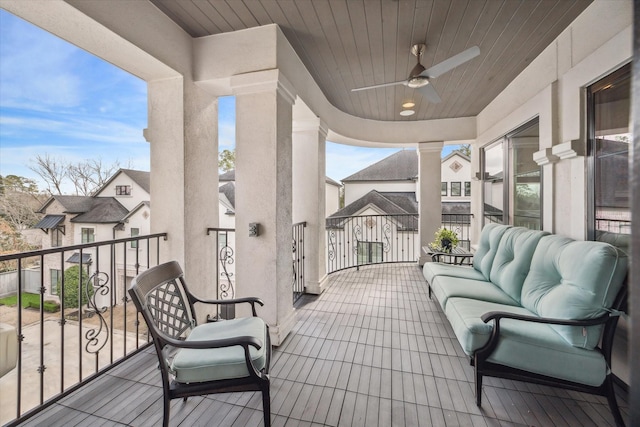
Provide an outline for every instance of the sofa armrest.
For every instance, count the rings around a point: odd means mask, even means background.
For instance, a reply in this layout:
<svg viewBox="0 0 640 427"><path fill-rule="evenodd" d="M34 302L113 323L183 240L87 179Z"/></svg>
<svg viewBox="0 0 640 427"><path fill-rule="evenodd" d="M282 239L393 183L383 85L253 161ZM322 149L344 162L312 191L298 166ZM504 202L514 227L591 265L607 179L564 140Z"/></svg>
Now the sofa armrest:
<svg viewBox="0 0 640 427"><path fill-rule="evenodd" d="M495 311L482 314L481 318L485 324L494 319L498 325L500 319L505 318L523 321L528 321L532 322L549 324L573 326L591 326L606 323L611 316L620 314L618 312L608 313L600 317L592 319L577 320L573 319L557 319L534 316L522 315L506 312Z"/></svg>

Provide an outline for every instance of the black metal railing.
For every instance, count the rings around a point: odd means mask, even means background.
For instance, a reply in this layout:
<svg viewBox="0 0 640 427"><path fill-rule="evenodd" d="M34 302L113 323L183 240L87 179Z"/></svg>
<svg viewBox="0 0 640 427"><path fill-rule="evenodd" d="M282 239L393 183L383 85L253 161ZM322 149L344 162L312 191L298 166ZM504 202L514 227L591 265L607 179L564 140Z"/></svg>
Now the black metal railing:
<svg viewBox="0 0 640 427"><path fill-rule="evenodd" d="M458 239L458 246L470 252L470 229L472 214L442 214L442 227L449 229L457 233Z"/></svg>
<svg viewBox="0 0 640 427"><path fill-rule="evenodd" d="M9 291L5 290L3 297L16 296L16 306L3 306L3 322L10 331L9 339L17 339L17 358L15 367L0 379L3 397L0 407L0 424L12 425L25 418L136 353L149 342L146 327L139 320L134 306L128 299L127 288L132 278L140 272L160 263L160 245L167 237L166 233L156 234L11 254L0 256L0 265L4 271L15 272L15 279ZM34 296L32 285L27 289L22 274L26 269L39 270L40 279ZM26 304L37 308L22 308Z"/></svg>
<svg viewBox="0 0 640 427"><path fill-rule="evenodd" d="M418 228L419 224L419 215L400 214L398 215L370 215L339 217L331 217L326 219L327 246L327 274L344 269L379 263L404 262L416 262L420 255Z"/></svg>
<svg viewBox="0 0 640 427"><path fill-rule="evenodd" d="M293 300L294 304L305 292L305 280L304 276L305 268L305 243L304 239L307 222L300 222L292 225L292 235L293 233L292 244L293 272L293 284L292 282Z"/></svg>
<svg viewBox="0 0 640 427"><path fill-rule="evenodd" d="M327 218L326 222L327 244L327 273L331 273L339 270L371 264L401 262L417 262L420 256L419 216L410 214L401 214L397 215L369 215ZM472 214L442 214L442 222L441 226L456 232L459 239L458 246L470 251L470 229Z"/></svg>
<svg viewBox="0 0 640 427"><path fill-rule="evenodd" d="M235 229L227 228L207 228L207 234L215 236L216 258L216 299L231 299L235 298ZM222 306L216 305L218 312L213 316L217 319L231 319L235 317L235 305L226 305Z"/></svg>

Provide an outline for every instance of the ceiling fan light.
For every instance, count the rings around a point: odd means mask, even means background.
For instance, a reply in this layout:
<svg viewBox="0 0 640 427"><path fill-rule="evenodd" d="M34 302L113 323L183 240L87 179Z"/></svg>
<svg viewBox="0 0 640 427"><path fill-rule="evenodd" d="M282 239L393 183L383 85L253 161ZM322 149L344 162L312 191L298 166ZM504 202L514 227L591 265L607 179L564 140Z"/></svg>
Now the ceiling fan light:
<svg viewBox="0 0 640 427"><path fill-rule="evenodd" d="M404 109L406 110L402 110L399 114L402 116L410 116L416 113L414 112L416 111L409 109Z"/></svg>
<svg viewBox="0 0 640 427"><path fill-rule="evenodd" d="M413 88L420 88L425 86L430 83L429 82L428 78L424 76L415 76L408 79L407 84L408 87Z"/></svg>
<svg viewBox="0 0 640 427"><path fill-rule="evenodd" d="M411 101L408 101L402 104L403 109L404 108L411 108L415 106L415 103Z"/></svg>

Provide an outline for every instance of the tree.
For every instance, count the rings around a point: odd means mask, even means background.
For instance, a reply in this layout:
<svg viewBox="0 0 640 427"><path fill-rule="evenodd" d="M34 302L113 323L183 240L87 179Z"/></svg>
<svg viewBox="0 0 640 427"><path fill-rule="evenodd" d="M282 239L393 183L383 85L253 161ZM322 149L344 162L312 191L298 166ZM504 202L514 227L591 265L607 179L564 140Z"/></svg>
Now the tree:
<svg viewBox="0 0 640 427"><path fill-rule="evenodd" d="M13 175L9 175L5 177L0 176L0 215L15 233L31 227L39 220L39 216L36 212L38 208L42 205L44 199L43 195L39 193L37 185L33 180L19 176Z"/></svg>
<svg viewBox="0 0 640 427"><path fill-rule="evenodd" d="M46 154L43 156L37 154L35 160L32 160L32 165L28 167L41 177L43 181L47 184L47 192L50 194L54 194L58 195L62 194L62 185L66 174L67 168L66 163L59 159L50 156Z"/></svg>
<svg viewBox="0 0 640 427"><path fill-rule="evenodd" d="M84 269L82 273L82 284L80 281L80 265L74 265L65 270L64 275L64 308L78 308L78 292L82 292L81 301L82 305L86 305L89 299L93 294L94 290L88 274ZM57 283L58 289L58 294L61 295L59 289L60 283Z"/></svg>
<svg viewBox="0 0 640 427"><path fill-rule="evenodd" d="M64 161L45 154L44 156L37 155L30 169L37 173L47 185L47 192L51 195L60 195L65 182L70 182L74 187L76 195L90 196L106 182L120 167L119 160L110 165L105 165L101 159L89 159L73 163Z"/></svg>
<svg viewBox="0 0 640 427"><path fill-rule="evenodd" d="M471 157L471 148L470 144L463 144L456 150L463 154L467 156L467 157Z"/></svg>
<svg viewBox="0 0 640 427"><path fill-rule="evenodd" d="M235 149L231 150L225 149L219 153L219 161L218 165L219 169L225 172L229 171L235 168Z"/></svg>

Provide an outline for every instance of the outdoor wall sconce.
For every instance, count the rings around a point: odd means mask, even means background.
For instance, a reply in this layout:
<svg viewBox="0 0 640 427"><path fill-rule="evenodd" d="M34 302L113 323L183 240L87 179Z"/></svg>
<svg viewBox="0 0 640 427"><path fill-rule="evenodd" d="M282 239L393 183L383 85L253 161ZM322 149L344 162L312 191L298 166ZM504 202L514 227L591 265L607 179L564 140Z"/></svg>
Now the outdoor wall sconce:
<svg viewBox="0 0 640 427"><path fill-rule="evenodd" d="M259 223L249 223L249 237L255 237L259 236Z"/></svg>

